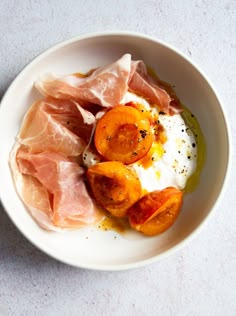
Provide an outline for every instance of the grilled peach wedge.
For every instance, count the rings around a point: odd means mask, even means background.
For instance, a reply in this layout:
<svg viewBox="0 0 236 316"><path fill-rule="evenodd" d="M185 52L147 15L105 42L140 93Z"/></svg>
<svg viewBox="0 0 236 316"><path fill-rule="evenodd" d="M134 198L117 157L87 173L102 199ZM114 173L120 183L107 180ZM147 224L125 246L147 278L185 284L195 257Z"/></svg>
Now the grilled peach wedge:
<svg viewBox="0 0 236 316"><path fill-rule="evenodd" d="M173 187L168 187L160 191L154 191L145 195L139 200L128 210L128 214L130 225L136 230L141 232L146 235L151 236L157 235L167 230L175 221L180 211L182 205L183 197L183 192Z"/></svg>

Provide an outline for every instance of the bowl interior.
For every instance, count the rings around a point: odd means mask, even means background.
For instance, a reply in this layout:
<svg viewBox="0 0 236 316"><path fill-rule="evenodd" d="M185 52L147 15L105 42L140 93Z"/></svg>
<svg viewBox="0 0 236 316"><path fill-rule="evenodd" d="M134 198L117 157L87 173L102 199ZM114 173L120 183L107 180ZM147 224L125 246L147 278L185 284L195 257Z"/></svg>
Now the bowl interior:
<svg viewBox="0 0 236 316"><path fill-rule="evenodd" d="M156 259L183 241L193 233L210 213L221 191L225 176L229 157L229 149L227 129L222 109L214 92L206 80L192 64L172 49L151 39L131 34L110 34L91 37L74 39L58 45L44 53L31 62L15 80L3 98L0 110L0 146L1 150L0 171L0 183L2 203L13 221L28 239L45 252L62 261L80 267L111 270L134 267ZM99 231L94 228L88 228L75 231L62 233L46 232L38 226L25 209L16 193L8 164L9 153L14 143L22 121L23 116L30 105L39 95L33 86L35 79L41 74L47 72L54 72L58 74L63 74L77 72L85 72L93 68L112 62L125 53L131 53L133 59L141 59L155 70L160 78L174 85L180 99L194 114L200 123L206 141L207 155L199 186L193 193L186 195L182 212L174 226L165 233L156 237L146 238L135 233L129 233L123 236L111 231Z"/></svg>

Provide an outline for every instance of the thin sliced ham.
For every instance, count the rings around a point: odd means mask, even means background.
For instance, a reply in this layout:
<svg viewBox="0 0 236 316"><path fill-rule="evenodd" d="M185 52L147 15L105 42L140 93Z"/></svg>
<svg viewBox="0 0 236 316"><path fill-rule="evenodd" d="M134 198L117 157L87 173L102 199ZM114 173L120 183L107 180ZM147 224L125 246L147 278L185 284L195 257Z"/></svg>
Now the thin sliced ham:
<svg viewBox="0 0 236 316"><path fill-rule="evenodd" d="M87 190L84 180L84 169L76 163L58 153L45 151L41 153L35 154L30 153L25 146L20 146L16 152L16 159L18 172L21 176L21 186L20 194L22 199L27 206L38 223L45 228L55 230L59 230L56 228L76 228L93 224L102 218Z"/></svg>
<svg viewBox="0 0 236 316"><path fill-rule="evenodd" d="M131 54L125 54L120 59L109 65L90 71L87 76L80 76L77 74L68 75L60 77L56 77L52 75L45 75L38 80L37 80L35 84L38 90L45 96L52 96L59 99L66 99L81 100L89 105L90 107L91 103L105 107L113 107L119 104L125 94L128 90L142 96L148 100L149 102L158 106L160 110L170 115L177 114L182 111L180 103L174 91L171 86L149 75L146 66L142 60L131 61Z"/></svg>
<svg viewBox="0 0 236 316"><path fill-rule="evenodd" d="M104 67L98 68L90 73L90 75L83 77L76 74L64 76L56 78L51 75L45 75L37 80L35 84L36 88L44 95L60 99L68 99L81 100L100 105L104 107L111 107L118 104L120 102L128 88L128 83L131 67L131 54L126 54L115 62Z"/></svg>
<svg viewBox="0 0 236 316"><path fill-rule="evenodd" d="M143 61L132 61L130 77L128 85L129 86L129 90L142 96L148 100L152 104L156 104L160 110L167 114L171 115L180 113L182 110L180 103L174 91L171 86L162 82L156 78L154 78L148 74L146 66Z"/></svg>
<svg viewBox="0 0 236 316"><path fill-rule="evenodd" d="M48 97L49 98L42 99L34 103L27 112L24 118L22 127L18 137L20 143L30 148L31 152L41 152L45 150L49 150L59 152L66 155L75 156L81 154L90 138L91 133L95 119L94 115L90 112L80 107L80 105L73 101L67 100L59 100Z"/></svg>
<svg viewBox="0 0 236 316"><path fill-rule="evenodd" d="M51 202L50 203L51 197L49 193L43 185L34 177L20 172L18 164L16 159L16 155L20 148L25 151L25 148L18 143L16 143L13 148L11 152L9 161L16 189L21 199L34 219L38 222L40 226L47 230L61 230L54 226L51 220L52 213ZM30 168L30 166L25 166L26 169Z"/></svg>

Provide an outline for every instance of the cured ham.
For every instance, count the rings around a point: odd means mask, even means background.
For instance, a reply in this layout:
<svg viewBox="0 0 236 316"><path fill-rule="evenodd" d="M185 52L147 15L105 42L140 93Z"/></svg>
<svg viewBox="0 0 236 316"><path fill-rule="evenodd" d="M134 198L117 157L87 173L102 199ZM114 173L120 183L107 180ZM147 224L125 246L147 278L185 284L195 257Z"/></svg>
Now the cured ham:
<svg viewBox="0 0 236 316"><path fill-rule="evenodd" d="M75 162L58 153L45 151L37 154L30 153L24 146L20 146L16 153L17 168L21 176L21 195L23 200L28 206L32 214L42 227L49 229L53 229L52 223L55 227L66 228L74 228L92 224L100 219L100 215L95 206L93 201L86 188L84 180L84 169Z"/></svg>
<svg viewBox="0 0 236 316"><path fill-rule="evenodd" d="M82 108L77 102L69 100L58 100L51 97L48 97L37 101L30 107L24 118L23 123L18 138L18 142L12 151L10 162L17 190L21 198L33 216L41 226L47 229L54 230L65 228L72 228L84 226L92 224L100 219L100 215L87 191L84 180L84 169L76 162L81 161L80 157L89 142L94 127L95 119L94 115L90 112Z"/></svg>
<svg viewBox="0 0 236 316"><path fill-rule="evenodd" d="M58 100L51 98L45 98L47 99L42 99L36 102L31 106L24 119L22 127L18 137L20 143L29 147L32 152L40 152L46 150L50 150L62 153L66 155L75 156L81 154L86 145L87 141L89 140L95 118L94 118L93 114L79 106L76 102L68 100Z"/></svg>
<svg viewBox="0 0 236 316"><path fill-rule="evenodd" d="M60 77L56 77L52 75L45 75L36 81L35 85L40 92L46 96L51 96L60 99L71 99L96 104L105 107L113 107L119 104L125 93L129 90L138 94L146 98L149 102L157 105L161 111L171 115L180 113L182 109L174 91L170 85L165 84L156 78L149 75L146 66L143 61L131 61L131 54L125 54L120 59L113 63L104 67L97 68L96 70L90 71L87 75L83 76L77 74L73 74Z"/></svg>
<svg viewBox="0 0 236 316"><path fill-rule="evenodd" d="M128 81L130 73L131 61L131 54L126 54L115 62L107 66L98 68L89 75L87 76L81 76L76 74L55 78L50 75L39 79L35 84L39 91L46 96L53 96L54 98L65 99L83 100L106 107L111 107L118 104L121 100L128 87Z"/></svg>
<svg viewBox="0 0 236 316"><path fill-rule="evenodd" d="M143 61L133 61L131 66L131 70L129 82L128 86L131 91L136 93L146 98L149 102L158 106L160 110L167 114L171 115L180 113L182 110L180 103L174 91L171 86L162 82L156 78L149 76L146 66Z"/></svg>

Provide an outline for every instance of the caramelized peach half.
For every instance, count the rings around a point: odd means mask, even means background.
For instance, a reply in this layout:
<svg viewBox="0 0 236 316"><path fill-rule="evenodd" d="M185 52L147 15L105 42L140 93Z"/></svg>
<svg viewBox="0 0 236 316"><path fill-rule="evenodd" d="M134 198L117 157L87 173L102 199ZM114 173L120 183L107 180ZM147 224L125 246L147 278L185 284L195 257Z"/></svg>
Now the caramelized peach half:
<svg viewBox="0 0 236 316"><path fill-rule="evenodd" d="M141 194L141 185L139 180L136 174L129 168L122 163L115 161L105 162L99 163L91 167L87 171L87 176L94 196L96 200L103 208L107 210L113 215L117 217L124 217L128 209L140 198Z"/></svg>
<svg viewBox="0 0 236 316"><path fill-rule="evenodd" d="M183 192L173 187L169 187L160 191L156 191L149 193L144 196L131 207L128 212L129 220L131 226L138 231L142 232L146 235L151 236L159 234L163 232L169 228L175 221L180 211L182 205L183 197Z"/></svg>
<svg viewBox="0 0 236 316"><path fill-rule="evenodd" d="M96 148L101 155L107 160L112 161L120 161L126 164L130 164L142 158L149 150L152 144L154 137L153 131L152 131L149 119L137 109L131 106L127 106L121 105L109 110L98 122L96 127L94 139Z"/></svg>

